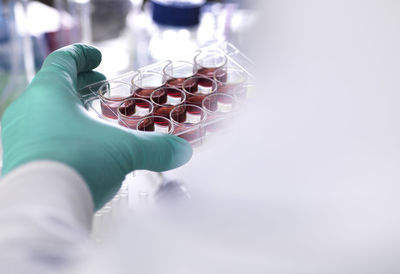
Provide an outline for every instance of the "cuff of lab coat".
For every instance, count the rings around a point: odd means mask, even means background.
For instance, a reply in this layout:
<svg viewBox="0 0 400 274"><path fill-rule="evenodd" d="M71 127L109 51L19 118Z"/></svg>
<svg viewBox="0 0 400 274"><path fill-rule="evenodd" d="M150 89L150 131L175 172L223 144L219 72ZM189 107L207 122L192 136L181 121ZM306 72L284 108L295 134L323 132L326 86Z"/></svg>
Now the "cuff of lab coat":
<svg viewBox="0 0 400 274"><path fill-rule="evenodd" d="M85 182L77 172L65 164L53 161L36 161L21 166L6 175L0 182L0 211L20 209L24 208L31 210L35 208L42 209L50 209L54 212L59 212L72 218L87 230L90 229L92 217L94 209L93 201L89 190Z"/></svg>

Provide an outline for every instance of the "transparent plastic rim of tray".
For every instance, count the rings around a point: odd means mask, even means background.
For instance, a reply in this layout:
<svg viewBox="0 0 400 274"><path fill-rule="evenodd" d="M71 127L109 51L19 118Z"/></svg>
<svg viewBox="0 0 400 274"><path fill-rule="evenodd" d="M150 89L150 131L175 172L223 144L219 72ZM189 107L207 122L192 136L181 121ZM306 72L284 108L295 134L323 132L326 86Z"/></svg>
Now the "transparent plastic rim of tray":
<svg viewBox="0 0 400 274"><path fill-rule="evenodd" d="M235 67L244 71L248 77L248 85L254 82L254 63L238 49L227 41L222 43L214 44L200 48L194 53L183 56L181 60L191 60L201 51L218 51L225 54L229 62ZM160 72L165 65L172 61L170 60L165 60L146 66L134 71L130 71L113 78L98 82L81 88L77 95L88 110L92 111L97 115L99 119L102 119L102 114L92 107L91 103L96 100L101 100L98 94L98 90L100 86L109 81L120 81L130 83L127 81L123 81L123 79L129 79L136 73L140 71L149 71ZM188 129L179 133L177 136L190 132L192 130ZM210 125L216 121L216 120L210 122L206 122L204 126ZM89 91L84 94L83 90ZM226 118L233 116L231 115L227 115ZM221 117L218 121L225 119ZM200 140L193 140L197 142Z"/></svg>

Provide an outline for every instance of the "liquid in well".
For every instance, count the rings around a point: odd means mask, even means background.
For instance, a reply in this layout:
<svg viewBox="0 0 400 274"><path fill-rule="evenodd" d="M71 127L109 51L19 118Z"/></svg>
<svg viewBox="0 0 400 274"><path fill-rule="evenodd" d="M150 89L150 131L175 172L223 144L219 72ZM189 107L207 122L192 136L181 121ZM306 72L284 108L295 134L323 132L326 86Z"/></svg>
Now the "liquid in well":
<svg viewBox="0 0 400 274"><path fill-rule="evenodd" d="M134 91L134 97L140 98L148 100L150 100L150 96L156 88L139 88ZM159 99L156 98L158 97L153 95L153 99L157 100L161 100Z"/></svg>
<svg viewBox="0 0 400 274"><path fill-rule="evenodd" d="M109 99L105 99L101 100L100 104L101 108L102 115L110 119L117 119L117 113L118 107L122 102L122 101L127 98L123 97L118 97L114 96L116 97L110 97Z"/></svg>
<svg viewBox="0 0 400 274"><path fill-rule="evenodd" d="M197 74L200 75L205 76L211 78L213 77L215 72L218 68L202 68L198 70Z"/></svg>
<svg viewBox="0 0 400 274"><path fill-rule="evenodd" d="M120 106L119 111L122 115L119 116L119 124L126 127L134 129L136 129L136 126L139 120L146 116L150 114L151 105L150 102L144 102L139 100L135 101L134 100L130 100L125 102Z"/></svg>
<svg viewBox="0 0 400 274"><path fill-rule="evenodd" d="M206 97L206 95L191 95L193 96L188 96L187 100L186 101L187 104L192 104L197 106L202 107L202 103L203 101Z"/></svg>
<svg viewBox="0 0 400 274"><path fill-rule="evenodd" d="M170 133L171 129L171 123L169 120L160 118L158 117L150 117L141 121L137 128L141 131L153 132L166 133Z"/></svg>
<svg viewBox="0 0 400 274"><path fill-rule="evenodd" d="M151 99L155 104L155 115L164 117L169 118L170 113L173 108L177 105L184 103L186 97L183 91L175 88L169 87L163 87L165 88L158 89L152 93L151 98Z"/></svg>

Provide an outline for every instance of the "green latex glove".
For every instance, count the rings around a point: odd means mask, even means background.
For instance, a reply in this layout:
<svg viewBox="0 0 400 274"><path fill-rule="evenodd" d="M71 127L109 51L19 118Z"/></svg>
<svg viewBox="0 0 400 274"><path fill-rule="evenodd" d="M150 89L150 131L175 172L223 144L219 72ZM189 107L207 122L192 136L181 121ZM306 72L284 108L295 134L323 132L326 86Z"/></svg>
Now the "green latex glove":
<svg viewBox="0 0 400 274"><path fill-rule="evenodd" d="M3 174L6 174L20 165L37 160L52 160L64 163L76 170L85 180L91 191L96 210L105 204L118 190L126 174L136 169L146 169L154 171L163 171L175 168L184 164L190 159L192 152L191 146L181 138L164 134L137 132L97 121L89 116L77 96L76 91L89 84L103 79L102 75L91 70L98 66L101 61L101 53L91 46L76 44L56 51L49 55L38 73L22 95L11 105L7 108L3 116L2 123L3 159Z"/></svg>

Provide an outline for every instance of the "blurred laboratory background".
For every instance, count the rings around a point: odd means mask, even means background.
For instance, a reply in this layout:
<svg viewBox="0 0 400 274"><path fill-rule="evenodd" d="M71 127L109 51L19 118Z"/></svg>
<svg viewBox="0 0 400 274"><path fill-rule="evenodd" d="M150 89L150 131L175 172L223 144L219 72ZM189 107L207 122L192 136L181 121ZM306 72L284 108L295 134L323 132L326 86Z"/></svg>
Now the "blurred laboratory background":
<svg viewBox="0 0 400 274"><path fill-rule="evenodd" d="M5 107L21 93L40 67L45 57L52 51L69 44L78 42L89 43L99 48L103 54L103 62L97 70L111 78L121 74L162 60L178 58L184 54L188 54L203 46L226 41L230 42L245 52L247 38L257 19L257 13L254 7L255 0L224 0L216 1L194 0L44 0L40 1L16 0L1 0L0 5L0 114L4 111Z"/></svg>

